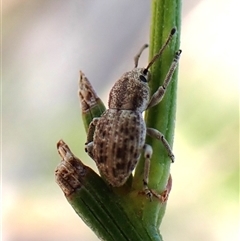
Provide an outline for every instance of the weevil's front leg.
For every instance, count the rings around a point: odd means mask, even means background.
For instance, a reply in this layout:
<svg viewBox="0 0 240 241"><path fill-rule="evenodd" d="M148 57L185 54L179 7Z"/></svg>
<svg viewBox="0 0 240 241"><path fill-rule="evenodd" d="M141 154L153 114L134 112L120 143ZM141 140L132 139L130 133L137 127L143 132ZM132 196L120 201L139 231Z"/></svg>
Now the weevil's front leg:
<svg viewBox="0 0 240 241"><path fill-rule="evenodd" d="M85 144L85 150L92 159L93 159L92 148L93 150L93 135L94 137L95 126L97 125L99 118L93 118L93 119L89 125L87 136L87 140Z"/></svg>
<svg viewBox="0 0 240 241"><path fill-rule="evenodd" d="M147 109L152 107L158 104L163 98L167 88L172 79L173 74L177 67L180 56L182 51L180 50L178 50L175 55L171 65L163 83L153 95L150 100L148 105Z"/></svg>
<svg viewBox="0 0 240 241"><path fill-rule="evenodd" d="M169 157L171 158L172 162L174 162L174 155L169 144L162 133L157 130L153 128L147 128L147 133L148 135L161 141L166 149Z"/></svg>

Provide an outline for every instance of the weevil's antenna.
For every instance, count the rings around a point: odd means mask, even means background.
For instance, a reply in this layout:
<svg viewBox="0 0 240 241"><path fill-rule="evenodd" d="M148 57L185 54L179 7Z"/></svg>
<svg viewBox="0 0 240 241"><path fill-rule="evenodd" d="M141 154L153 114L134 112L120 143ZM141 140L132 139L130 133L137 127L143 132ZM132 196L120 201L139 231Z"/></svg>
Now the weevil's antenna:
<svg viewBox="0 0 240 241"><path fill-rule="evenodd" d="M139 59L142 53L148 46L148 44L145 44L145 46L144 44L138 53L134 58L135 68L137 68Z"/></svg>
<svg viewBox="0 0 240 241"><path fill-rule="evenodd" d="M144 73L147 73L148 70L152 65L161 55L165 49L167 45L168 45L171 40L173 36L176 32L177 30L175 26L174 29L173 27L166 41L163 45L159 51L152 59L144 70Z"/></svg>

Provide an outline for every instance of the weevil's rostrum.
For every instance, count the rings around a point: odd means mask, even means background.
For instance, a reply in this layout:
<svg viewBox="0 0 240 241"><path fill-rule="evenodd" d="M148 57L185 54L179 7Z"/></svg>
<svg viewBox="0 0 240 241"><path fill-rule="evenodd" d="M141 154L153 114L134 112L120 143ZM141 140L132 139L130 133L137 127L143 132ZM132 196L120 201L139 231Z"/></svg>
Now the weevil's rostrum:
<svg viewBox="0 0 240 241"><path fill-rule="evenodd" d="M142 116L142 112L149 108L158 104L162 99L172 78L174 72L177 66L181 51L177 51L163 83L154 94L151 98L148 84L150 77L149 67L159 58L177 30L173 28L166 42L145 68L137 68L139 56L146 46L145 45L135 59L135 68L131 71L127 72L115 83L110 92L108 105L109 107L100 117L94 118L90 124L85 149L88 153L95 161L101 175L108 183L115 187L122 186L127 180L137 163L142 152L144 152L145 160L145 168L143 182L145 193L150 196L155 194L148 187L148 177L150 165L150 160L152 153L151 147L145 143L146 134L161 141L165 147L170 159L174 162L174 156L170 146L162 133L155 129L147 127Z"/></svg>

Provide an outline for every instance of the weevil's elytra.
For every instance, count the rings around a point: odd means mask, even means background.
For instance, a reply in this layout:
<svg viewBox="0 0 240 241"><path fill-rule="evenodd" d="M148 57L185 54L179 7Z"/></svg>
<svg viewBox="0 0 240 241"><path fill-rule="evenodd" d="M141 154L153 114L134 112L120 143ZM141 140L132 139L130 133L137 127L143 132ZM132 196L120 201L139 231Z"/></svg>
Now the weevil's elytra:
<svg viewBox="0 0 240 241"><path fill-rule="evenodd" d="M141 112L129 110L107 109L97 123L94 135L94 143L92 153L101 174L114 186L119 186L124 185L129 175L125 173L131 173L136 165L142 151L142 148L145 143L146 127ZM107 125L107 131L105 130Z"/></svg>
<svg viewBox="0 0 240 241"><path fill-rule="evenodd" d="M95 161L100 173L109 184L116 187L122 186L126 181L135 167L140 157L142 151L144 151L145 163L145 168L143 180L144 192L151 198L152 195L156 196L156 194L148 188L148 178L150 165L150 161L152 154L152 148L145 143L147 134L161 141L173 163L174 157L170 146L162 133L155 129L147 127L143 119L142 114L145 110L158 104L162 99L172 78L174 72L177 66L181 51L182 50L178 50L173 58L173 60L162 86L150 97L150 92L148 84L150 77L150 73L149 69L161 55L177 30L173 28L165 43L159 51L148 64L146 68L137 68L139 58L143 50L147 45L143 46L138 54L135 58L135 67L132 71L127 72L115 83L110 92L108 106L110 107L98 118L94 118L90 125L85 149L88 153ZM93 132L95 126L94 135Z"/></svg>

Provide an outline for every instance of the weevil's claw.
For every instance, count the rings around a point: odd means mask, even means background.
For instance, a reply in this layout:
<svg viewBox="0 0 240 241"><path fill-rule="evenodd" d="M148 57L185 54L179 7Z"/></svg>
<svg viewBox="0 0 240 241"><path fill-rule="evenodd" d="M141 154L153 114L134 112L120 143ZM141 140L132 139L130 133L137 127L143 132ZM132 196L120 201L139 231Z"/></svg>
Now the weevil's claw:
<svg viewBox="0 0 240 241"><path fill-rule="evenodd" d="M151 198L154 196L155 196L152 191L152 190L147 187L145 187L144 190L138 192L138 194L143 195L148 197L146 198L148 198L151 203L153 199Z"/></svg>
<svg viewBox="0 0 240 241"><path fill-rule="evenodd" d="M164 190L163 192L159 194L153 190L152 191L152 195L158 199L161 203L165 203L168 199L169 194L168 190Z"/></svg>
<svg viewBox="0 0 240 241"><path fill-rule="evenodd" d="M159 199L161 203L165 203L168 199L170 191L171 191L172 185L172 178L170 173L169 178L165 189L162 193L158 194L156 191L152 190L151 191L153 196Z"/></svg>
<svg viewBox="0 0 240 241"><path fill-rule="evenodd" d="M146 196L147 196L151 203L152 199L152 195L153 196L152 192L149 188L145 188L144 192Z"/></svg>
<svg viewBox="0 0 240 241"><path fill-rule="evenodd" d="M171 191L172 185L172 178L170 174L168 181L168 182L164 191L161 193L160 194L156 191L149 188L148 187L146 183L145 184L145 185L142 191L139 191L140 196L141 195L143 195L147 196L150 201L152 201L154 196L156 198L162 203L165 203L168 199L170 191Z"/></svg>
<svg viewBox="0 0 240 241"><path fill-rule="evenodd" d="M173 164L175 161L175 156L173 154L168 156L170 157L170 158Z"/></svg>

